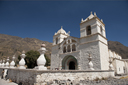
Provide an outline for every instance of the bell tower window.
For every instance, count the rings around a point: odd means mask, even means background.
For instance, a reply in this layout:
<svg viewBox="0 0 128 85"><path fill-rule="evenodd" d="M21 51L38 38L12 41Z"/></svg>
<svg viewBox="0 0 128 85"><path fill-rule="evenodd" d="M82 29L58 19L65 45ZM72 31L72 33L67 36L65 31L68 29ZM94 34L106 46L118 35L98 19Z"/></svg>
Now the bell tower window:
<svg viewBox="0 0 128 85"><path fill-rule="evenodd" d="M100 31L102 35L103 34L103 30L101 25L100 27Z"/></svg>
<svg viewBox="0 0 128 85"><path fill-rule="evenodd" d="M87 29L86 33L87 31L87 35L91 35L91 26L89 26L91 25L87 26L86 31Z"/></svg>

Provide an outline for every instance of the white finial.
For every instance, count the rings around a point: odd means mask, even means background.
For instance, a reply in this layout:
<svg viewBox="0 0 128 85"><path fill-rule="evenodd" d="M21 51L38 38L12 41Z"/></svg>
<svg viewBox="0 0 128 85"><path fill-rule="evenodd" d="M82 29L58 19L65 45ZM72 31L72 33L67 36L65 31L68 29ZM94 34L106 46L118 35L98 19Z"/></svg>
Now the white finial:
<svg viewBox="0 0 128 85"><path fill-rule="evenodd" d="M92 15L92 10L91 13Z"/></svg>
<svg viewBox="0 0 128 85"><path fill-rule="evenodd" d="M109 70L113 70L113 64L112 66L113 59L111 58L109 58Z"/></svg>
<svg viewBox="0 0 128 85"><path fill-rule="evenodd" d="M6 66L5 65L5 62L4 64L5 60L3 59L2 67Z"/></svg>
<svg viewBox="0 0 128 85"><path fill-rule="evenodd" d="M55 34L53 35L56 35L56 31Z"/></svg>
<svg viewBox="0 0 128 85"><path fill-rule="evenodd" d="M102 18L101 21L103 22Z"/></svg>
<svg viewBox="0 0 128 85"><path fill-rule="evenodd" d="M20 55L21 59L19 63L19 69L26 69L25 64L25 62L24 58L26 57L25 52L26 51L22 51L22 54Z"/></svg>
<svg viewBox="0 0 128 85"><path fill-rule="evenodd" d="M96 13L97 12L94 12L94 16L97 16Z"/></svg>
<svg viewBox="0 0 128 85"><path fill-rule="evenodd" d="M9 66L9 56L7 59L6 65L5 63L7 69Z"/></svg>
<svg viewBox="0 0 128 85"><path fill-rule="evenodd" d="M89 63L88 64L89 70L94 70L92 60L92 58L89 52L89 59L88 57Z"/></svg>
<svg viewBox="0 0 128 85"><path fill-rule="evenodd" d="M82 17L81 22L83 22L83 18Z"/></svg>
<svg viewBox="0 0 128 85"><path fill-rule="evenodd" d="M68 35L70 36L70 31L68 31Z"/></svg>
<svg viewBox="0 0 128 85"><path fill-rule="evenodd" d="M45 68L44 66L46 62L46 60L44 56L45 52L47 51L45 47L47 46L45 44L41 44L41 48L38 50L40 53L40 55L38 59L37 60L38 70L47 70L46 66Z"/></svg>
<svg viewBox="0 0 128 85"><path fill-rule="evenodd" d="M15 55L13 55L12 60L10 64L10 68L16 68L14 67L15 65L15 61L14 63L15 57Z"/></svg>
<svg viewBox="0 0 128 85"><path fill-rule="evenodd" d="M25 51L23 49L22 54L25 54Z"/></svg>
<svg viewBox="0 0 128 85"><path fill-rule="evenodd" d="M63 29L63 26L61 26L61 29Z"/></svg>

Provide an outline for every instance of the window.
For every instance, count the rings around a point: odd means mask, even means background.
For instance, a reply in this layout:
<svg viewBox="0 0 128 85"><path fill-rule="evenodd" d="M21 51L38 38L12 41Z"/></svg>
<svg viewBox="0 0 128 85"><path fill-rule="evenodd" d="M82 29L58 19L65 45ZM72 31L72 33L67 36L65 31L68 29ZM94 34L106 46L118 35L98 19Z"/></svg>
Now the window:
<svg viewBox="0 0 128 85"><path fill-rule="evenodd" d="M70 52L71 51L70 46L69 44L67 47L67 52Z"/></svg>
<svg viewBox="0 0 128 85"><path fill-rule="evenodd" d="M72 46L72 51L76 51L76 47L74 43Z"/></svg>
<svg viewBox="0 0 128 85"><path fill-rule="evenodd" d="M58 38L56 38L56 44L58 44Z"/></svg>
<svg viewBox="0 0 128 85"><path fill-rule="evenodd" d="M63 48L63 53L66 53L66 47Z"/></svg>
<svg viewBox="0 0 128 85"><path fill-rule="evenodd" d="M63 45L67 44L66 43L65 41Z"/></svg>
<svg viewBox="0 0 128 85"><path fill-rule="evenodd" d="M100 31L102 35L103 34L103 30L101 25L100 27Z"/></svg>
<svg viewBox="0 0 128 85"><path fill-rule="evenodd" d="M68 43L70 43L70 40L68 40Z"/></svg>
<svg viewBox="0 0 128 85"><path fill-rule="evenodd" d="M91 34L91 26L87 26L86 30L88 31L86 31L88 36L89 35Z"/></svg>

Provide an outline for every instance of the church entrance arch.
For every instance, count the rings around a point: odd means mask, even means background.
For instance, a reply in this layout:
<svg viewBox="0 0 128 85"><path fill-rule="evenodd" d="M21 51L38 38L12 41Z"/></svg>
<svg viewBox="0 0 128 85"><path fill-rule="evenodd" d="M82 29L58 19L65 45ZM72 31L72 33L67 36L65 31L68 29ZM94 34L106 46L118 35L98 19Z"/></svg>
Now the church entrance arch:
<svg viewBox="0 0 128 85"><path fill-rule="evenodd" d="M78 66L77 60L74 56L70 55L67 56L66 55L62 61L62 69L69 70L77 70Z"/></svg>

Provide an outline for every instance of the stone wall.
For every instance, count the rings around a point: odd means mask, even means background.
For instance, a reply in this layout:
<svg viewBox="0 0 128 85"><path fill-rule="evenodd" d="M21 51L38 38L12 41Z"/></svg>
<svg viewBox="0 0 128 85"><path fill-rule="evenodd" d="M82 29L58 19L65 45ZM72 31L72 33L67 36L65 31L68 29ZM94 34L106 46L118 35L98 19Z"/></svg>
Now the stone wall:
<svg viewBox="0 0 128 85"><path fill-rule="evenodd" d="M106 70L102 71L101 70L89 71L83 71L73 70L75 71L67 70L68 71L64 70L57 70L51 71L53 70L49 71L42 71L31 69L8 69L8 73L7 78L12 80L14 82L18 83L22 83L24 85L45 85L45 83L49 82L53 82L55 80L66 80L70 79L72 81L78 80L76 81L85 80L92 80L98 78L102 78L113 77L114 75L114 71L110 71ZM0 72L1 70L3 68L0 68Z"/></svg>

